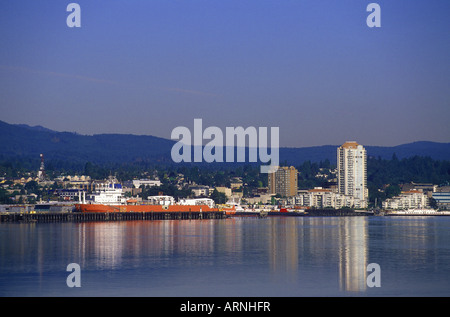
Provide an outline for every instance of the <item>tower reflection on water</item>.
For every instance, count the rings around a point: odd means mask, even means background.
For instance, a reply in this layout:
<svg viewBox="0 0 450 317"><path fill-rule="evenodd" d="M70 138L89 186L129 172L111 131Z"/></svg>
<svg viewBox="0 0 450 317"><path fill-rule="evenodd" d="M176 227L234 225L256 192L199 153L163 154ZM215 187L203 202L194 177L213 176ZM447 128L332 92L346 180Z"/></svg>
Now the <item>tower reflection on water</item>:
<svg viewBox="0 0 450 317"><path fill-rule="evenodd" d="M298 218L256 219L233 218L224 220L182 221L139 221L96 223L78 223L78 243L72 244L82 267L88 257L97 269L105 270L121 268L125 257L127 265L134 263L138 268L143 263L149 266L171 265L173 261L185 268L195 265L208 266L226 265L235 266L251 264L268 267L274 278L292 282L303 278L317 267L318 274L323 267L336 267L336 274L335 278L341 291L360 292L366 289L368 257L368 227L366 217L338 218L310 217L297 217Z"/></svg>
<svg viewBox="0 0 450 317"><path fill-rule="evenodd" d="M290 278L296 278L308 272L302 272L302 268L308 266L319 270L323 267L337 265L339 286L341 291L360 292L366 290L368 246L368 238L367 231L368 226L366 217L338 218L327 218L318 217L314 218L298 218L295 222L287 218L283 226L279 226L271 231L270 256L270 263L273 271L285 270L290 272ZM308 265L301 263L306 261Z"/></svg>
<svg viewBox="0 0 450 317"><path fill-rule="evenodd" d="M0 296L59 296L63 295L112 296L120 295L137 296L317 296L355 295L372 296L386 295L441 296L449 294L450 259L449 244L450 234L448 217L298 217L236 218L209 220L120 221L80 223L3 223L0 232ZM81 271L81 288L69 288L66 284L68 263L79 263ZM381 288L373 282L374 271L366 271L373 262L379 266Z"/></svg>

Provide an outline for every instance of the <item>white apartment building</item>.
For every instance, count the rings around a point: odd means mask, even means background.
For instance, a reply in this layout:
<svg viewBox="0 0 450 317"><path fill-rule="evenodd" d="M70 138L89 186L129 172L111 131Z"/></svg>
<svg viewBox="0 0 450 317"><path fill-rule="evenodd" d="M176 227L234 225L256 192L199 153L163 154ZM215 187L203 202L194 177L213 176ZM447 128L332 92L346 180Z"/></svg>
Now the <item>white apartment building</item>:
<svg viewBox="0 0 450 317"><path fill-rule="evenodd" d="M398 196L385 200L382 204L383 209L418 209L425 208L429 207L429 199L426 194L419 190L412 190L408 191L404 191Z"/></svg>
<svg viewBox="0 0 450 317"><path fill-rule="evenodd" d="M326 208L328 207L338 209L345 207L354 208L365 208L366 202L365 200L362 201L352 196L345 195L336 193L329 189L325 189L319 187L312 189L303 191L299 191L298 195L293 198L292 203L298 206L321 208Z"/></svg>
<svg viewBox="0 0 450 317"><path fill-rule="evenodd" d="M360 206L356 208L366 208L368 203L367 174L367 156L365 148L354 141L348 141L337 149L337 168L338 192L339 194L353 197L359 202L354 205Z"/></svg>

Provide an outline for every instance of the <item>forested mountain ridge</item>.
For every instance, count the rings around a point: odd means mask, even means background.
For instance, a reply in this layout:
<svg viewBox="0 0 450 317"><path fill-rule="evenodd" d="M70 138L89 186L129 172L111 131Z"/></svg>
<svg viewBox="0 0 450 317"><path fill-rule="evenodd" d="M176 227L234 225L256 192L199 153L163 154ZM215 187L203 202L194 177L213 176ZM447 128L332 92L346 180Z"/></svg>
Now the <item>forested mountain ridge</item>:
<svg viewBox="0 0 450 317"><path fill-rule="evenodd" d="M39 155L43 153L47 161L61 162L65 161L80 166L90 162L97 164L119 164L140 162L168 164L173 163L170 152L176 141L157 137L144 135L116 134L81 135L73 132L56 132L41 126L33 127L25 125L15 125L0 121L0 160L19 159L26 161L30 160L34 164L39 161ZM369 157L389 159L395 154L398 159L408 158L415 156L429 157L435 160L450 160L450 143L442 143L422 141L392 147L372 146L365 146ZM316 162L329 160L332 164L336 164L336 148L340 145L326 145L320 146L297 148L291 148L283 147L279 149L280 163L295 166L307 161Z"/></svg>

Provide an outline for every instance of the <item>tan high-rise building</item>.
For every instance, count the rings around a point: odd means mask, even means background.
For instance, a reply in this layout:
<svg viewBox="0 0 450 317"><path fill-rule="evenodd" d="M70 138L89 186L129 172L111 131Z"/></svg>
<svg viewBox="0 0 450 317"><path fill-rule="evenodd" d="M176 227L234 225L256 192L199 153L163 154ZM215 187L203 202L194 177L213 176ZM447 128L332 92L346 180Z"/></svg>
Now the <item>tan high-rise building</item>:
<svg viewBox="0 0 450 317"><path fill-rule="evenodd" d="M367 177L367 156L365 148L354 141L348 141L337 149L337 164L338 172L337 176L338 184L338 193L341 194L351 196L357 199L358 203L356 207L363 208L367 207L368 200Z"/></svg>
<svg viewBox="0 0 450 317"><path fill-rule="evenodd" d="M272 194L279 194L284 197L291 197L297 195L298 185L298 173L297 169L292 166L290 167L278 167L277 171L273 173L268 173L268 182L269 192Z"/></svg>

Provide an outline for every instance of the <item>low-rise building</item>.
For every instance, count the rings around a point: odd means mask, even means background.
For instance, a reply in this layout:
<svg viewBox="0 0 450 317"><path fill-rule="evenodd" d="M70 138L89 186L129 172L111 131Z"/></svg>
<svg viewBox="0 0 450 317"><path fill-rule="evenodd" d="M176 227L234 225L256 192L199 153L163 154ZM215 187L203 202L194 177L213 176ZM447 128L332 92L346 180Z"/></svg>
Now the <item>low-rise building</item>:
<svg viewBox="0 0 450 317"><path fill-rule="evenodd" d="M192 192L195 197L209 197L211 193L209 186L201 185L192 185L188 187Z"/></svg>
<svg viewBox="0 0 450 317"><path fill-rule="evenodd" d="M386 199L382 204L383 209L418 209L425 208L429 207L429 199L425 193L421 190L410 190L408 191L402 191L400 195L392 198Z"/></svg>
<svg viewBox="0 0 450 317"><path fill-rule="evenodd" d="M217 191L225 194L227 198L229 198L233 195L232 194L231 188L225 187L215 187L215 188Z"/></svg>
<svg viewBox="0 0 450 317"><path fill-rule="evenodd" d="M402 191L408 192L406 191L416 190L421 191L425 193L430 192L435 192L438 186L430 183L417 183L412 182L408 183L402 184L400 186Z"/></svg>
<svg viewBox="0 0 450 317"><path fill-rule="evenodd" d="M57 189L55 193L60 199L65 200L79 200L81 196L83 191L82 191L78 189Z"/></svg>
<svg viewBox="0 0 450 317"><path fill-rule="evenodd" d="M254 195L253 197L246 197L245 200L248 204L271 204L271 200L273 196L273 194L262 194L258 195Z"/></svg>
<svg viewBox="0 0 450 317"><path fill-rule="evenodd" d="M151 186L161 186L161 181L157 180L143 179L139 179L141 180L133 180L132 182L135 188L139 188L141 185L153 187Z"/></svg>
<svg viewBox="0 0 450 317"><path fill-rule="evenodd" d="M366 208L366 200L361 200L353 196L340 194L335 192L331 189L327 189L319 187L316 188L308 190L300 190L297 195L291 200L294 205L307 207L320 208L331 208L340 209L345 207L354 208Z"/></svg>
<svg viewBox="0 0 450 317"><path fill-rule="evenodd" d="M242 187L243 186L243 182L241 178L233 178L230 183L230 186L232 190L238 189Z"/></svg>
<svg viewBox="0 0 450 317"><path fill-rule="evenodd" d="M432 198L436 201L437 205L437 207L441 209L450 210L450 186L444 186L442 187L438 187L435 192L432 193Z"/></svg>

